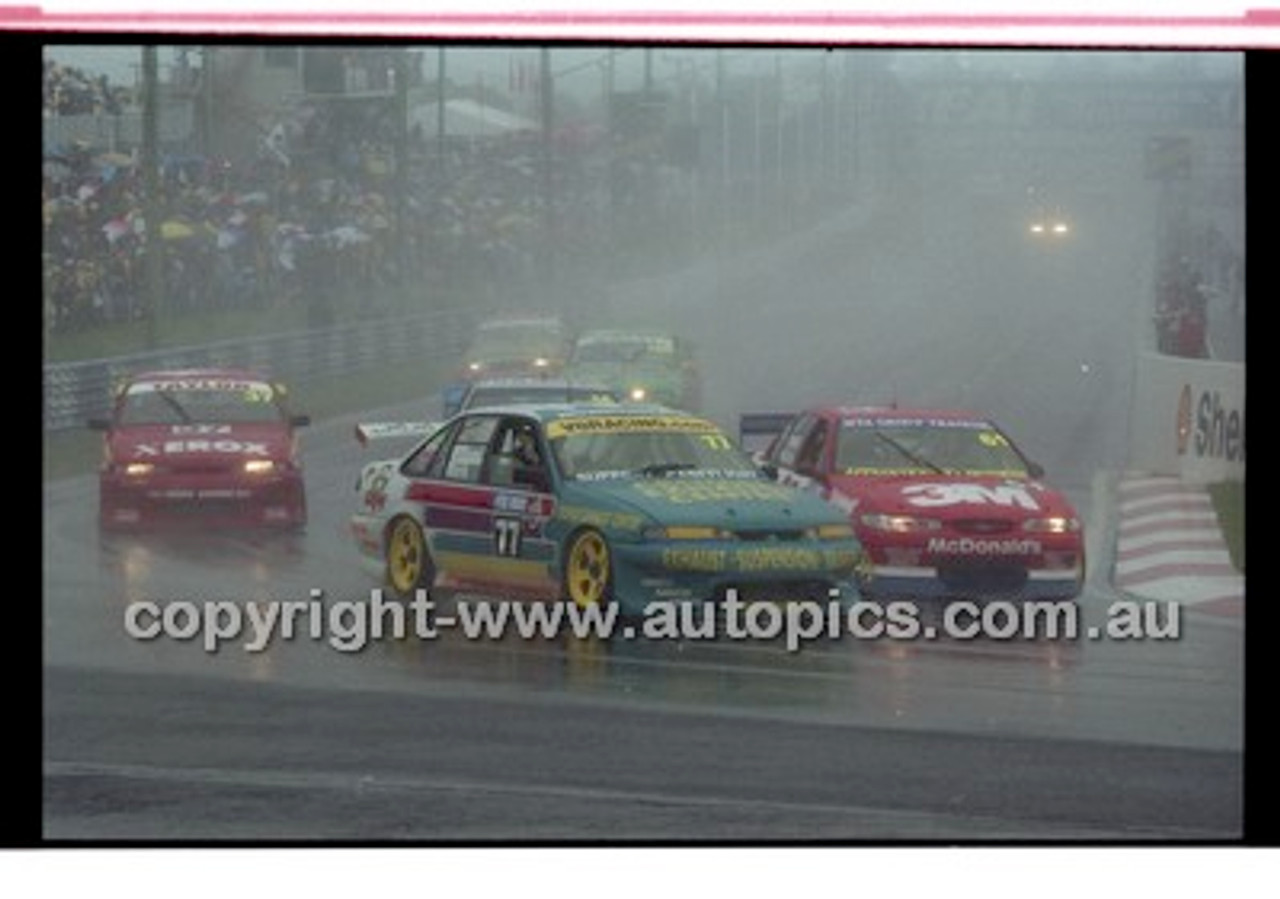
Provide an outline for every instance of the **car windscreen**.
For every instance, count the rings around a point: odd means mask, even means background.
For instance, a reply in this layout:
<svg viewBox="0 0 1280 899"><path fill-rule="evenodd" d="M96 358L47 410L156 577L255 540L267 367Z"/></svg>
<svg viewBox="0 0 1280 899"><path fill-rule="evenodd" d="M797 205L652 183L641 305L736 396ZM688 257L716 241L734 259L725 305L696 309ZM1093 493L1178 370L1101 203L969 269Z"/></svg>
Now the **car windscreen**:
<svg viewBox="0 0 1280 899"><path fill-rule="evenodd" d="M741 450L713 424L696 420L664 419L610 419L604 416L590 419L559 420L548 424L547 435L560 470L565 477L586 480L633 476L734 477L759 477L759 471Z"/></svg>
<svg viewBox="0 0 1280 899"><path fill-rule="evenodd" d="M636 337L585 341L579 343L574 352L572 361L578 363L657 361L671 361L674 357L674 344L669 338L654 338Z"/></svg>
<svg viewBox="0 0 1280 899"><path fill-rule="evenodd" d="M1024 460L1000 431L988 423L968 421L877 421L873 419L845 420L840 427L835 466L836 473L856 475L872 475L961 474L1025 478L1029 475Z"/></svg>
<svg viewBox="0 0 1280 899"><path fill-rule="evenodd" d="M271 385L260 382L208 382L210 383L139 384L131 386L126 392L119 408L118 421L119 425L158 425L204 423L228 424L235 423L268 423L284 421L284 415Z"/></svg>

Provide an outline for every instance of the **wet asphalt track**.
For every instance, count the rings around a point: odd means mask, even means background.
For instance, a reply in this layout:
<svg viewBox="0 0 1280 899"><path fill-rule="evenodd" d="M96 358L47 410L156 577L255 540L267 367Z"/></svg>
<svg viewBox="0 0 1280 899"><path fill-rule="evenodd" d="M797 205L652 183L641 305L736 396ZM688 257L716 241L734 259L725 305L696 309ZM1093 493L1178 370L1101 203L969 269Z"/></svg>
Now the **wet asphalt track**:
<svg viewBox="0 0 1280 899"><path fill-rule="evenodd" d="M370 587L344 531L356 469L366 454L350 439L351 418L319 424L305 436L313 524L305 535L266 540L235 534L98 541L91 478L45 487L43 835L49 839L529 840L1214 840L1240 837L1243 811L1243 632L1240 624L1184 615L1177 641L821 641L796 654L769 643L468 641L453 633L434 641L379 642L353 654L304 638L252 655L231 644L212 656L191 643L134 641L123 632L123 610L133 599L305 599L315 587L332 600L366 598ZM692 337L702 352L706 413L731 426L742 409L783 409L814 400L973 406L993 414L1073 498L1089 522L1091 583L1080 604L1087 624L1100 623L1115 596L1108 586L1109 483L1124 464L1126 405L1150 267L1141 208L1109 202L1102 191L1084 204L1099 227L1063 252L1034 252L988 208L958 196L951 205L888 203L873 218L865 209L765 259L715 260L675 278L619 288L595 305L601 319L663 321Z"/></svg>

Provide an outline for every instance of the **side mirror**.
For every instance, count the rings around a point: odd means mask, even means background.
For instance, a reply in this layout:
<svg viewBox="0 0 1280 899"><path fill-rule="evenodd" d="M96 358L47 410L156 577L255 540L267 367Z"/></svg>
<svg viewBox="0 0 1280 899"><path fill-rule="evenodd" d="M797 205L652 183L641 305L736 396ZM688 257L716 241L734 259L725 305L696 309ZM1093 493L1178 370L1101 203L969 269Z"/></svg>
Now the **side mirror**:
<svg viewBox="0 0 1280 899"><path fill-rule="evenodd" d="M759 465L759 470L767 477L771 480L777 480L779 476L779 469L774 463L766 462Z"/></svg>
<svg viewBox="0 0 1280 899"><path fill-rule="evenodd" d="M108 432L111 428L111 422L110 418L96 417L88 419L87 426L91 430Z"/></svg>
<svg viewBox="0 0 1280 899"><path fill-rule="evenodd" d="M290 416L289 423L291 427L303 427L311 425L311 416L304 414L298 414Z"/></svg>
<svg viewBox="0 0 1280 899"><path fill-rule="evenodd" d="M1034 462L1028 462L1027 467L1028 472L1032 479L1038 480L1043 478L1046 473L1044 468L1041 464Z"/></svg>

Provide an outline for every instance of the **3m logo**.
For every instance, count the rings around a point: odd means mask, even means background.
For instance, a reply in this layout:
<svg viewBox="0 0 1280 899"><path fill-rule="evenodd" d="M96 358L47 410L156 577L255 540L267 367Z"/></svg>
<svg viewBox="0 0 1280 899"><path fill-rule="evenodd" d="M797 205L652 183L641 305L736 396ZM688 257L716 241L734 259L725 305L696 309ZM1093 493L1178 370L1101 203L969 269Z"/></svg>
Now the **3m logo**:
<svg viewBox="0 0 1280 899"><path fill-rule="evenodd" d="M1016 506L1029 511L1039 510L1039 505L1025 486L1018 484L1007 484L990 487L979 484L953 483L949 484L925 484L906 487L902 491L911 505L919 507L942 507L965 504L1011 507Z"/></svg>

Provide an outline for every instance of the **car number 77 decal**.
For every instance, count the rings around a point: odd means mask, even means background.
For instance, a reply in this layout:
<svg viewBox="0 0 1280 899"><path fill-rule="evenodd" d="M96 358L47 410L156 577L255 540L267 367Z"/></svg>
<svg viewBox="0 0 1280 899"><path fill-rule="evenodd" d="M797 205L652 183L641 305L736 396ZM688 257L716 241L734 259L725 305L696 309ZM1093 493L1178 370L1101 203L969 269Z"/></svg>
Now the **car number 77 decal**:
<svg viewBox="0 0 1280 899"><path fill-rule="evenodd" d="M522 525L520 519L506 518L496 518L494 524L495 553L500 556L518 556L519 554Z"/></svg>

